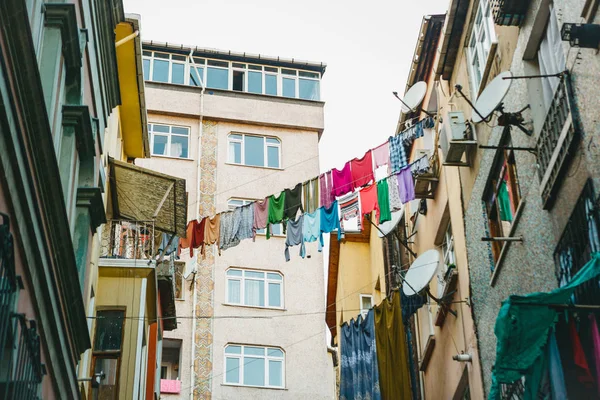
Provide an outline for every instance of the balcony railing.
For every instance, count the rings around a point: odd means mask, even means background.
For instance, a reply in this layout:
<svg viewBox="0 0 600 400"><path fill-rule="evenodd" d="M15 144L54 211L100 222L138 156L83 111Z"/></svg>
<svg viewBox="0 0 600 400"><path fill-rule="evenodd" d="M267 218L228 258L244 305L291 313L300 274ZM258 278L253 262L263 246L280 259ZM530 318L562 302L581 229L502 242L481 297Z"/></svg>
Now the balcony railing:
<svg viewBox="0 0 600 400"><path fill-rule="evenodd" d="M574 102L569 74L564 74L561 79L557 88L551 105L547 113L546 118L536 144L538 172L541 183L542 200L544 209L550 209L553 198L560 184L560 175L567 163L568 159L572 156L573 146L578 138L578 131L576 121L573 114Z"/></svg>
<svg viewBox="0 0 600 400"><path fill-rule="evenodd" d="M4 360L4 352L7 347L6 342L9 338L11 314L14 310L18 291L18 279L15 272L15 268L13 238L10 229L10 221L7 215L0 213L2 220L0 227L0 360Z"/></svg>
<svg viewBox="0 0 600 400"><path fill-rule="evenodd" d="M494 21L497 25L506 26L519 26L525 18L530 1L528 0L492 0L491 4Z"/></svg>
<svg viewBox="0 0 600 400"><path fill-rule="evenodd" d="M154 221L108 220L103 230L101 241L101 257L106 258L127 259L138 260L136 259L149 260L155 255Z"/></svg>
<svg viewBox="0 0 600 400"><path fill-rule="evenodd" d="M415 198L421 199L425 198L429 199L433 199L439 182L439 163L438 152L434 150L433 154L429 159L429 169L426 171L420 171L414 174Z"/></svg>

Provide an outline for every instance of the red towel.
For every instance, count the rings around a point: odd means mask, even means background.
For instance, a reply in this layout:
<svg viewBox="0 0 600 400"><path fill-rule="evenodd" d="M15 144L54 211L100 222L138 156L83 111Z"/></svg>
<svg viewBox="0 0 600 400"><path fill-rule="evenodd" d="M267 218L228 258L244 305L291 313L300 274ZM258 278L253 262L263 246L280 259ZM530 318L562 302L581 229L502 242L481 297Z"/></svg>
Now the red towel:
<svg viewBox="0 0 600 400"><path fill-rule="evenodd" d="M574 318L571 318L569 325L571 339L573 351L574 361L576 366L580 368L577 369L577 377L580 383L588 385L594 383L594 381L589 368L581 342L575 325Z"/></svg>

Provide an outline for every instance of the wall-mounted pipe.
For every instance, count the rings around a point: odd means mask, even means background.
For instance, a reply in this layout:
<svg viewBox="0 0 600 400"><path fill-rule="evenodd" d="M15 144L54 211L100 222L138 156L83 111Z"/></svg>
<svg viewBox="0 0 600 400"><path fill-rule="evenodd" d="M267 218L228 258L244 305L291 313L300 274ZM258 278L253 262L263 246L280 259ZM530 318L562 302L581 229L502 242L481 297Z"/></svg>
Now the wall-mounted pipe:
<svg viewBox="0 0 600 400"><path fill-rule="evenodd" d="M125 43L139 36L139 30L136 30L131 34L121 39L115 43L115 47L117 48L124 44Z"/></svg>

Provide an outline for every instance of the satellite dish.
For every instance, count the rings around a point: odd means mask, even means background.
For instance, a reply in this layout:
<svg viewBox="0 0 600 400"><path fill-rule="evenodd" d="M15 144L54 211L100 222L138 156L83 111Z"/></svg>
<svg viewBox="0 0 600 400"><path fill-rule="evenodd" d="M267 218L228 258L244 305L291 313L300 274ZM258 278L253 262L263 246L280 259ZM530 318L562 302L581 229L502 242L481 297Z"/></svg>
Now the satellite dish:
<svg viewBox="0 0 600 400"><path fill-rule="evenodd" d="M405 94L401 100L402 104L401 110L403 114L407 114L413 111L420 105L424 98L427 90L427 84L423 81L419 81L412 86Z"/></svg>
<svg viewBox="0 0 600 400"><path fill-rule="evenodd" d="M418 257L411 265L404 278L403 289L404 294L408 296L412 296L417 294L428 287L430 282L436 274L440 265L440 255L439 251L433 249L425 252Z"/></svg>
<svg viewBox="0 0 600 400"><path fill-rule="evenodd" d="M492 81L479 96L476 101L474 107L476 111L471 118L473 123L478 123L486 119L501 105L503 100L510 88L512 81L511 79L503 79L512 77L512 73L509 71L504 71L497 76Z"/></svg>
<svg viewBox="0 0 600 400"><path fill-rule="evenodd" d="M391 213L391 220L385 222L379 225L378 236L381 238L389 234L392 230L396 228L402 217L404 212L403 208L399 210Z"/></svg>

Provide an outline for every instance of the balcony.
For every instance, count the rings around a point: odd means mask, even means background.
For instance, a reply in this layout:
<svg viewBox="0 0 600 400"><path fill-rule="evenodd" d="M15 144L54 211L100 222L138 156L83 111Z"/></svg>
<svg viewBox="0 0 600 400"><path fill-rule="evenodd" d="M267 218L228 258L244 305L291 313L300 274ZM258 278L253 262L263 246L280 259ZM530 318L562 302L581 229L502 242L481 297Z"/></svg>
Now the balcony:
<svg viewBox="0 0 600 400"><path fill-rule="evenodd" d="M560 178L573 154L577 140L580 135L573 113L574 107L574 99L569 74L564 74L561 79L555 93L554 98L548 111L536 144L537 160L543 206L546 210L551 208L554 197L560 186Z"/></svg>
<svg viewBox="0 0 600 400"><path fill-rule="evenodd" d="M432 156L429 159L429 168L427 171L418 173L414 175L414 186L415 198L420 199L433 199L439 182L439 159L437 151L434 151Z"/></svg>
<svg viewBox="0 0 600 400"><path fill-rule="evenodd" d="M519 26L525 18L530 1L528 0L492 0L491 5L493 16L495 24L502 26Z"/></svg>
<svg viewBox="0 0 600 400"><path fill-rule="evenodd" d="M154 221L108 220L102 232L100 257L104 258L137 260L149 260L153 259L155 252L154 227Z"/></svg>

